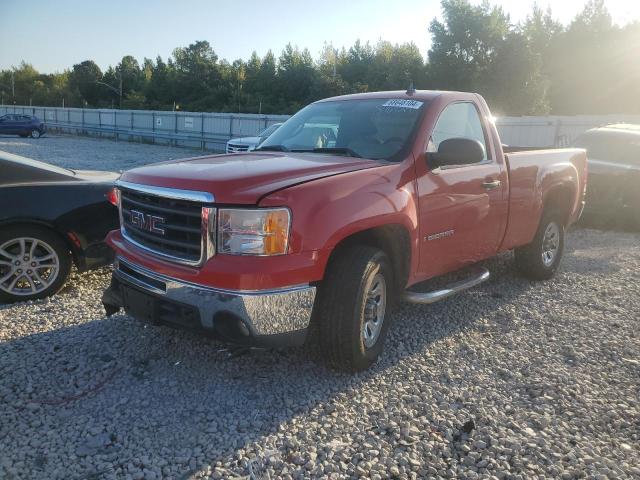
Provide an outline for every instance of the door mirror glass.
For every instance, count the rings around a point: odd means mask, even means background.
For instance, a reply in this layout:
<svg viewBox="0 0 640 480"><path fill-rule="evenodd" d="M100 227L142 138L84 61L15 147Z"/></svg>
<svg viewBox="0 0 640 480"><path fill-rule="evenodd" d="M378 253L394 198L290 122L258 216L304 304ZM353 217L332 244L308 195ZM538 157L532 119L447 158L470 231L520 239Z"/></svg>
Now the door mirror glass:
<svg viewBox="0 0 640 480"><path fill-rule="evenodd" d="M486 157L484 147L480 141L468 138L459 138L451 138L441 141L436 152L429 154L429 162L432 169L444 166L472 164L482 162Z"/></svg>

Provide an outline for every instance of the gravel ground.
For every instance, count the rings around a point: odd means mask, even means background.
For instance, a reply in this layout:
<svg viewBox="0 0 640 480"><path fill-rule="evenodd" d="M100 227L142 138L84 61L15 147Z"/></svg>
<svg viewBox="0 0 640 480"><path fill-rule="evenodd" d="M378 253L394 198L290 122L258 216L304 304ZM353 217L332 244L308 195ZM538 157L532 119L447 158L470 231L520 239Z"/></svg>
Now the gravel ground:
<svg viewBox="0 0 640 480"><path fill-rule="evenodd" d="M318 352L302 348L283 351L234 349L193 333L145 325L123 314L105 318L99 299L109 280L109 268L73 276L64 291L52 299L0 306L0 478L64 479L321 478L616 478L640 478L640 234L579 229L570 233L561 270L555 279L538 284L524 280L513 271L511 254L487 262L493 278L482 286L431 306L404 305L392 315L393 323L382 359L368 372L352 376L329 371L317 362ZM40 140L0 139L0 149L73 167L119 169L150 161L189 156L193 151L84 138L51 137Z"/></svg>
<svg viewBox="0 0 640 480"><path fill-rule="evenodd" d="M0 136L0 150L38 160L44 161L67 168L119 171L126 170L144 164L168 160L198 156L212 153L186 148L176 148L165 146L123 141L115 142L114 140L66 135L49 134L39 139Z"/></svg>
<svg viewBox="0 0 640 480"><path fill-rule="evenodd" d="M640 478L640 240L639 234L576 230L569 235L562 271L551 281L534 284L515 275L509 254L487 262L494 275L484 286L431 306L403 306L395 314L383 358L370 371L354 376L335 373L315 363L317 353L306 348L283 351L234 350L192 333L147 326L124 315L104 318L99 297L109 278L108 269L73 277L65 291L53 299L0 307L0 478L88 479L113 478L151 479L166 478L423 478L427 477L504 478Z"/></svg>

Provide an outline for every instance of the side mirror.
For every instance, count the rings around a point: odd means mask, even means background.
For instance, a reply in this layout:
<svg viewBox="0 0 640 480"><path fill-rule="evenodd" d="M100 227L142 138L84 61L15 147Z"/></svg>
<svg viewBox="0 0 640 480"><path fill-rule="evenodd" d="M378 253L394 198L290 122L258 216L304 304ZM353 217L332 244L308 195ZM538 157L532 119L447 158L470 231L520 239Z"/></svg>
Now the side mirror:
<svg viewBox="0 0 640 480"><path fill-rule="evenodd" d="M485 156L485 149L481 142L477 140L466 138L451 138L440 142L437 152L429 154L429 163L432 169L443 166L458 165L462 165L478 163L484 160Z"/></svg>

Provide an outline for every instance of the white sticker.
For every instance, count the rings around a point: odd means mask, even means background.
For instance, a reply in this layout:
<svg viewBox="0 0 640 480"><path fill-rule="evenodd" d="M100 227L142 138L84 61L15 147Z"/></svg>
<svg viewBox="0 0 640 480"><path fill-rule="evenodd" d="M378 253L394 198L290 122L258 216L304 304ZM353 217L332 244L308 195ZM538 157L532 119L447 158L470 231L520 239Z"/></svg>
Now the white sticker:
<svg viewBox="0 0 640 480"><path fill-rule="evenodd" d="M386 107L407 108L412 109L419 109L423 104L423 102L415 100L398 99L388 100L381 106Z"/></svg>
<svg viewBox="0 0 640 480"><path fill-rule="evenodd" d="M193 128L194 124L194 119L191 117L185 117L184 120L184 127L187 128Z"/></svg>
<svg viewBox="0 0 640 480"><path fill-rule="evenodd" d="M156 117L156 126L158 127L162 126L162 118L160 117Z"/></svg>

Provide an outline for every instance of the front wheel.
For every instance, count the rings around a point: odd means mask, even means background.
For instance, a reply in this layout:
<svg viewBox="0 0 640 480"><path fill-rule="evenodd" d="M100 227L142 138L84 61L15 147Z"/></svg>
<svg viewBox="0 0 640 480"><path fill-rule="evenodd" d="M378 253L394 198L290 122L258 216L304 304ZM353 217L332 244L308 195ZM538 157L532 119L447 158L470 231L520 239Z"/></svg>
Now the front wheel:
<svg viewBox="0 0 640 480"><path fill-rule="evenodd" d="M552 210L544 212L537 231L533 240L529 245L515 249L515 259L516 265L521 274L526 277L535 280L545 280L550 278L554 275L558 268L564 251L565 231L565 227L560 214Z"/></svg>
<svg viewBox="0 0 640 480"><path fill-rule="evenodd" d="M43 298L54 294L62 288L70 272L72 260L68 247L62 239L52 231L36 226L16 226L4 229L0 235L0 301L12 302Z"/></svg>
<svg viewBox="0 0 640 480"><path fill-rule="evenodd" d="M332 368L352 372L364 370L374 363L381 353L389 325L388 314L391 301L390 294L393 290L393 275L387 256L379 249L366 246L356 246L345 251L332 261L319 292L318 306L319 336L320 344L327 361Z"/></svg>
<svg viewBox="0 0 640 480"><path fill-rule="evenodd" d="M30 134L32 138L37 139L38 139L41 137L41 133L40 130L36 129L33 129Z"/></svg>

